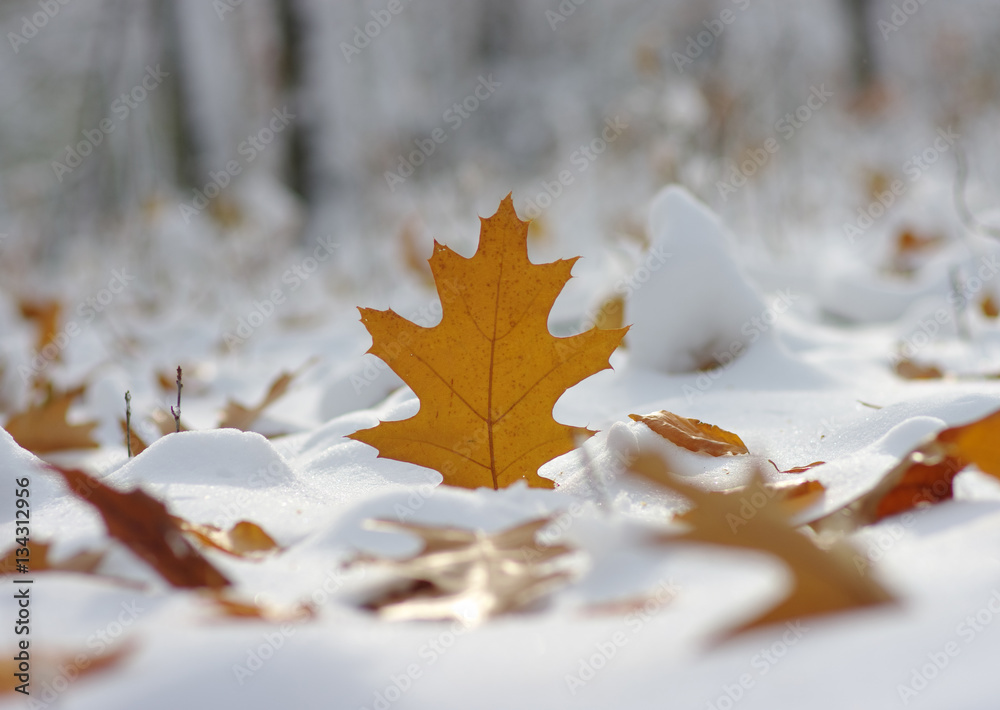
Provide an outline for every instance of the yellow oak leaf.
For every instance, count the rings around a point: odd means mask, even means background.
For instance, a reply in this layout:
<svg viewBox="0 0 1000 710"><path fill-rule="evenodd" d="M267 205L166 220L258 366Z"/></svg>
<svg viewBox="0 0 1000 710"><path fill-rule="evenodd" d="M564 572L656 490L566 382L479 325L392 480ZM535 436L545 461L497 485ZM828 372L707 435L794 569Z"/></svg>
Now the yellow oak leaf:
<svg viewBox="0 0 1000 710"><path fill-rule="evenodd" d="M509 194L493 217L482 219L480 241L476 255L467 259L436 241L430 265L442 306L442 322L431 328L420 327L390 310L358 309L374 343L368 352L380 358L411 387L421 402L418 414L406 420L382 422L372 428L356 432L349 437L378 448L379 456L409 462L440 471L445 484L473 488L483 486L499 489L523 478L532 487L552 488L554 484L536 473L542 464L573 449L576 441L595 432L557 423L552 416L553 406L566 389L601 370L610 368L609 358L628 328L605 330L596 328L565 338L552 337L546 323L553 303L568 280L576 258L545 264L531 264L527 251L528 223L518 219Z"/></svg>
<svg viewBox="0 0 1000 710"><path fill-rule="evenodd" d="M50 388L44 401L10 417L4 427L20 446L36 454L40 454L73 449L96 448L100 445L92 438L92 432L98 426L98 422L92 421L79 424L70 424L67 420L68 411L73 402L85 392L82 386L65 392L55 392Z"/></svg>

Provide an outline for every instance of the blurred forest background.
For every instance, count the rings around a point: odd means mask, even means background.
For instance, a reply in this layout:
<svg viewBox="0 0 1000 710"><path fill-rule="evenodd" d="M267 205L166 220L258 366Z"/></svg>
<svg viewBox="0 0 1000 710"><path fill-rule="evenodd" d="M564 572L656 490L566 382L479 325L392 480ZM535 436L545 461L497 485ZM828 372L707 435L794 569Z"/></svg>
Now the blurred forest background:
<svg viewBox="0 0 1000 710"><path fill-rule="evenodd" d="M253 284L280 254L331 234L337 243L338 286L391 284L401 253L411 262L429 255L428 223L436 238L456 244L474 244L476 215L488 215L511 188L522 213L531 201L543 211L535 230L539 243L579 242L573 253L642 236L645 204L658 187L675 180L719 211L764 258L793 253L825 231L839 232L940 126L953 126L970 150L967 200L973 213L996 207L1000 113L1000 15L996 1L888 2L887 0L7 0L0 6L0 275L8 288L24 294L52 287L40 274L94 274L101 281L107 269L89 269L112 255L125 260L155 289L147 295L154 301L186 289L202 299L210 285L174 283L199 262L196 272ZM770 137L781 151L743 189L721 195L717 182ZM789 138L775 126L822 85L834 97ZM575 152L601 136L608 120L627 125L594 161ZM438 131L431 154L409 158ZM558 173L568 169L575 180L557 191ZM937 167L955 177L954 154ZM464 119L449 108L476 105Z"/></svg>

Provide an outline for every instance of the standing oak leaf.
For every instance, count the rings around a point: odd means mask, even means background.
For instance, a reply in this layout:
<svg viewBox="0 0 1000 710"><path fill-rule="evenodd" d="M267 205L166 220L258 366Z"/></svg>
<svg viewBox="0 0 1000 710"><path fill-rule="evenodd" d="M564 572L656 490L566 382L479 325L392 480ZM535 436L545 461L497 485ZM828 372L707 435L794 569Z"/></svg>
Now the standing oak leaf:
<svg viewBox="0 0 1000 710"><path fill-rule="evenodd" d="M383 422L349 436L377 448L380 456L436 469L443 475L445 484L470 488L486 486L498 489L523 478L532 487L552 488L554 484L536 473L542 464L573 449L577 439L594 434L588 429L560 424L552 418L553 406L566 389L601 370L610 368L609 358L628 328L605 330L595 328L571 337L557 338L548 332L547 321L552 305L569 278L576 258L545 264L531 264L527 251L528 223L518 219L509 193L493 217L481 219L481 238L476 255L467 259L436 241L430 264L444 312L440 323L430 329L416 325L390 310L360 309L361 319L374 340L369 352L384 360L413 390L421 402L419 412L408 420Z"/></svg>

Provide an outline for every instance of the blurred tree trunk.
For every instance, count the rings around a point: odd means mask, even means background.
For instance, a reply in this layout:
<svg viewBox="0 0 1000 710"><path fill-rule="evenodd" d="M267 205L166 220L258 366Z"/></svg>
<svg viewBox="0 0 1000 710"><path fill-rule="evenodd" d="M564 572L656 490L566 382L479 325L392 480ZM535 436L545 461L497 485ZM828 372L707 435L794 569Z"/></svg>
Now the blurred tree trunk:
<svg viewBox="0 0 1000 710"><path fill-rule="evenodd" d="M855 90L860 93L865 91L877 83L879 76L877 61L872 43L871 16L872 5L871 0L842 0L848 16L849 29L851 40L851 68L852 78Z"/></svg>

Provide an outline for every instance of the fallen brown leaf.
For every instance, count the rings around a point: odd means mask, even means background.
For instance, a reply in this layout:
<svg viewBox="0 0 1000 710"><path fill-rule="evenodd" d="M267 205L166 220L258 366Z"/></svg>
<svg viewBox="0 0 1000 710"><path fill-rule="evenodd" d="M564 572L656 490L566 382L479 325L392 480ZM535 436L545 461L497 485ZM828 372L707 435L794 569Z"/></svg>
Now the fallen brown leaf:
<svg viewBox="0 0 1000 710"><path fill-rule="evenodd" d="M959 472L971 465L996 478L1000 477L1000 410L971 423L945 429L921 443L888 472L874 488L847 506L854 514L856 524L866 524L910 510L922 504L931 504L952 498L953 479Z"/></svg>
<svg viewBox="0 0 1000 710"><path fill-rule="evenodd" d="M170 516L180 529L203 544L217 549L233 556L244 558L254 558L272 552L282 549L259 525L245 520L235 523L230 529L225 531L215 526L195 524L176 516Z"/></svg>
<svg viewBox="0 0 1000 710"><path fill-rule="evenodd" d="M127 546L172 585L179 588L218 588L230 586L229 580L220 572L189 543L163 503L138 489L123 493L108 486L79 470L48 466L50 470L61 476L73 493L96 508L101 515L110 534Z"/></svg>
<svg viewBox="0 0 1000 710"><path fill-rule="evenodd" d="M103 550L89 550L81 551L56 563L49 558L50 543L28 540L28 547L29 568L31 573L47 571L64 571L91 574L100 566L105 554ZM0 575L14 575L17 569L16 564L18 546L14 546L0 558Z"/></svg>
<svg viewBox="0 0 1000 710"><path fill-rule="evenodd" d="M100 446L92 437L93 430L98 426L98 422L91 421L80 424L71 424L67 422L68 411L73 402L83 394L85 387L81 386L65 392L55 392L50 388L44 401L10 417L4 427L20 446L36 454L75 449L94 448Z"/></svg>
<svg viewBox="0 0 1000 710"><path fill-rule="evenodd" d="M704 491L671 474L666 463L659 456L643 454L635 462L634 471L652 481L689 499L695 506L684 518L688 528L684 533L660 536L659 541L666 544L697 542L747 549L768 553L781 559L792 573L793 581L786 597L771 609L728 633L733 636L762 626L868 607L893 601L893 597L874 580L855 565L856 549L842 540L835 541L825 550L789 525L789 514L774 490L768 490L759 471L745 489L735 494Z"/></svg>
<svg viewBox="0 0 1000 710"><path fill-rule="evenodd" d="M748 450L740 438L735 434L696 419L686 418L664 410L647 415L629 414L630 419L644 423L653 431L676 445L692 451L713 456L748 454Z"/></svg>
<svg viewBox="0 0 1000 710"><path fill-rule="evenodd" d="M37 651L33 643L30 652L32 660L29 691L54 685L61 677L65 684L67 677L71 683L81 677L115 668L135 652L135 644L126 642L110 650L96 654L89 650L77 652L55 652ZM0 654L0 696L17 693L16 689L22 681L14 675L18 670L18 662L14 657L20 652L16 649L11 649ZM40 703L34 707L45 707Z"/></svg>
<svg viewBox="0 0 1000 710"><path fill-rule="evenodd" d="M907 358L904 358L897 361L894 365L894 371L896 375L904 379L918 380L923 379L940 379L944 377L944 372L936 366L931 364L921 364Z"/></svg>
<svg viewBox="0 0 1000 710"><path fill-rule="evenodd" d="M493 534L447 527L436 527L380 520L368 521L369 529L390 532L407 532L418 536L424 543L423 549L414 556L401 560L360 556L354 563L376 564L389 570L403 580L402 584L372 598L365 606L388 620L431 620L456 619L470 626L496 615L522 609L568 579L570 574L556 565L555 561L574 550L566 545L546 545L535 541L536 533L550 523L550 518L536 520Z"/></svg>
<svg viewBox="0 0 1000 710"><path fill-rule="evenodd" d="M231 400L227 403L221 420L218 428L234 428L243 431L249 431L263 411L285 394L297 373L284 372L272 382L266 395L258 405L248 408Z"/></svg>

